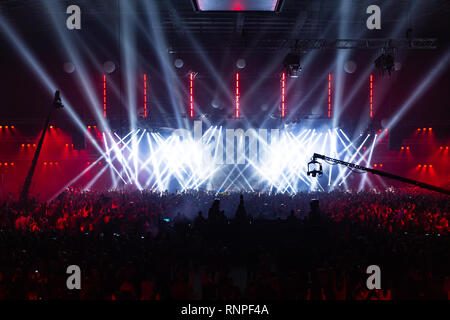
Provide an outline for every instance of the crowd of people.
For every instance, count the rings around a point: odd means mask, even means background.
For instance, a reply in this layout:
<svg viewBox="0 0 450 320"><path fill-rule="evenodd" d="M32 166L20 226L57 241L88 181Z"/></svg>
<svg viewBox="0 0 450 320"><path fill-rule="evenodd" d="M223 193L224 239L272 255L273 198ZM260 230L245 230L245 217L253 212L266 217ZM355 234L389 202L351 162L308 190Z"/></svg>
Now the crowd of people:
<svg viewBox="0 0 450 320"><path fill-rule="evenodd" d="M60 299L223 300L248 299L367 300L414 299L450 299L450 228L450 202L448 196L412 189L392 189L380 191L347 192L343 191L289 194L247 193L214 193L203 191L188 191L181 193L146 191L86 191L68 190L48 204L32 201L26 204L7 201L0 208L0 299ZM69 290L66 285L68 265L79 265L82 276L81 290ZM381 271L381 289L370 290L366 284L369 265L378 265Z"/></svg>

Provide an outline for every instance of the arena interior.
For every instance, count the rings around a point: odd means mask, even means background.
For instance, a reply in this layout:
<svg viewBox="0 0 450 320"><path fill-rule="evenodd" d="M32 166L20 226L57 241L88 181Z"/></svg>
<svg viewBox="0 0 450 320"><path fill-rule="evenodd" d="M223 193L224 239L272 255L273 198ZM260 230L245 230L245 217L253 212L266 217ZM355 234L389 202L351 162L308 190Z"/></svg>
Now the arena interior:
<svg viewBox="0 0 450 320"><path fill-rule="evenodd" d="M450 168L449 157L450 135L450 1L440 0L229 0L73 0L0 0L0 300L147 300L174 301L411 300L450 300Z"/></svg>

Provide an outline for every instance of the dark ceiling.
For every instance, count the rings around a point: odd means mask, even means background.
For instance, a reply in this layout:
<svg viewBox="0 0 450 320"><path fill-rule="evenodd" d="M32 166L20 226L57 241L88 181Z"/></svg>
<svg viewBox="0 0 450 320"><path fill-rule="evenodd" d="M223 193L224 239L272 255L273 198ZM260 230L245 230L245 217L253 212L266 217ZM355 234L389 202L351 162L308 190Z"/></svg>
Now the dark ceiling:
<svg viewBox="0 0 450 320"><path fill-rule="evenodd" d="M158 24L167 38L169 46L175 50L197 50L186 42L186 34L190 34L203 45L201 50L215 50L224 46L260 49L275 49L279 46L291 46L294 39L341 38L387 38L392 36L392 30L402 24L404 25L397 37L404 37L408 28L412 28L412 36L419 38L430 37L448 41L450 9L450 1L442 0L406 0L384 1L362 0L283 0L280 12L250 12L240 11L218 12L200 12L195 10L191 0L166 0L155 1L156 5L153 12L149 12L145 6L145 0L110 0L106 1L92 0L82 0L70 1L60 0L62 9L73 3L81 6L84 25L91 25L102 21L114 26L118 25L118 10L133 15L144 25L157 14ZM0 12L12 20L24 34L44 34L53 27L49 19L44 18L49 14L42 0L0 0ZM372 4L378 4L382 9L382 29L369 31L365 27L367 17L366 8ZM54 2L59 0L46 0Z"/></svg>
<svg viewBox="0 0 450 320"><path fill-rule="evenodd" d="M388 1L360 0L284 0L280 12L199 12L194 10L191 0L162 0L158 1L134 0L0 0L0 14L17 33L67 94L74 86L74 80L63 72L62 65L70 59L55 31L55 25L51 17L55 11L66 38L73 42L89 69L88 73L95 81L103 71L96 66L85 49L89 47L94 58L101 64L108 60L115 61L118 70L124 72L123 57L117 47L126 45L123 36L126 21L131 22L135 29L136 51L139 55L139 72L147 72L152 75L152 104L166 113L169 102L167 79L157 55L161 52L166 53L168 62L179 54L185 62L185 68L175 71L184 86L184 76L191 68L199 72L198 86L203 86L204 99L198 92L197 100L206 112L218 91L227 111L233 102L226 94L232 90L236 58L246 57L247 65L243 82L243 93L262 77L270 78L264 86L254 86L253 93L242 99L248 101L248 110L265 115L278 103L280 61L298 41L325 39L404 39L409 28L413 38L437 38L438 48L433 50L404 50L398 57L404 66L396 79L384 81L386 95L380 96L381 84L378 85L378 103L386 106L382 117L394 112L408 97L429 70L448 51L450 23L450 0L392 0ZM2 65L2 72L8 76L0 78L0 95L9 97L10 108L1 108L0 113L11 117L25 114L24 109L29 109L29 98L23 95L24 89L35 98L33 102L43 104L48 97L39 93L43 85L29 74L29 68L10 43L3 40L0 31L0 60L9 62ZM328 73L335 73L338 50L314 50L314 64L305 66L305 73L288 95L289 107L307 113L323 107L323 94ZM367 92L360 79L366 79L375 58L381 50L351 50L349 57L358 63L358 73L346 75L343 97L357 82L361 89L348 109L349 119L365 115ZM412 120L443 121L446 117L439 117L443 101L449 101L450 75L446 72L427 93L408 116ZM65 30L66 6L78 4L82 11L82 31L76 32ZM382 9L382 30L367 30L366 25L366 7L377 3ZM78 99L83 93L73 89L74 103L81 113L86 105ZM124 82L119 72L111 74L111 80L118 85ZM40 117L42 113L35 107L29 117ZM158 33L164 39L155 45L155 37ZM117 97L110 100L111 105L120 104ZM430 107L426 110L419 107L425 103ZM212 70L217 72L219 80L215 79ZM262 109L263 104L270 104L269 108ZM212 66L206 65L205 55ZM44 4L51 4L53 12Z"/></svg>

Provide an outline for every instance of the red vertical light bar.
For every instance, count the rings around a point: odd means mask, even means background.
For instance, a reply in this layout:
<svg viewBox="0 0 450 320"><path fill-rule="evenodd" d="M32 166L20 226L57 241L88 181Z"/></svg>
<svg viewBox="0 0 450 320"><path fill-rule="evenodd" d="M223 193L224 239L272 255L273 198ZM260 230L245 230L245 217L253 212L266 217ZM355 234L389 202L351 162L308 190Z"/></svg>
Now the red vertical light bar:
<svg viewBox="0 0 450 320"><path fill-rule="evenodd" d="M373 74L371 74L370 77L370 118L373 118Z"/></svg>
<svg viewBox="0 0 450 320"><path fill-rule="evenodd" d="M282 74L281 87L281 117L284 118L285 116L285 78L286 80L284 71Z"/></svg>
<svg viewBox="0 0 450 320"><path fill-rule="evenodd" d="M148 106L147 93L147 76L145 73L143 77L144 91L144 118L147 118L147 110Z"/></svg>
<svg viewBox="0 0 450 320"><path fill-rule="evenodd" d="M194 116L194 111L193 94L193 74L191 71L190 76L190 117L193 118Z"/></svg>
<svg viewBox="0 0 450 320"><path fill-rule="evenodd" d="M103 114L106 119L107 116L106 112L107 110L106 89L106 75L103 75Z"/></svg>
<svg viewBox="0 0 450 320"><path fill-rule="evenodd" d="M331 118L331 74L329 74L328 77L328 118Z"/></svg>
<svg viewBox="0 0 450 320"><path fill-rule="evenodd" d="M236 114L236 118L239 118L239 87L239 73L236 73L236 103L235 108Z"/></svg>

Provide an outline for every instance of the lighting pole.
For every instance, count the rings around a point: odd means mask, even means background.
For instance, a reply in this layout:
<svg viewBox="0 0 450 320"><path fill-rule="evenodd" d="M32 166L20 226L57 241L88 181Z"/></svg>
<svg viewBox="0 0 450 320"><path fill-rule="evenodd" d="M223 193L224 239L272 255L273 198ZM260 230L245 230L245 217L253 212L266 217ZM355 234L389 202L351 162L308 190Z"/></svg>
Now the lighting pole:
<svg viewBox="0 0 450 320"><path fill-rule="evenodd" d="M56 90L52 106L50 109L46 119L45 125L38 144L29 170L22 189L20 196L20 202L25 203L28 197L29 190L36 166L46 133L48 129L51 117L53 110L63 108L63 105L60 96L59 90Z"/></svg>
<svg viewBox="0 0 450 320"><path fill-rule="evenodd" d="M308 164L308 168L307 175L311 175L312 177L321 176L323 172L322 165L316 159L320 159L328 162L334 164L338 164L343 165L350 168L360 170L364 172L368 172L383 177L392 179L416 186L421 188L430 190L444 194L450 195L450 190L411 179L396 175L386 172L365 167L360 165L347 162L342 160L336 159L320 154L314 153L312 159Z"/></svg>

